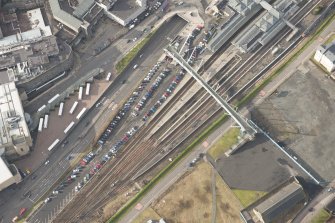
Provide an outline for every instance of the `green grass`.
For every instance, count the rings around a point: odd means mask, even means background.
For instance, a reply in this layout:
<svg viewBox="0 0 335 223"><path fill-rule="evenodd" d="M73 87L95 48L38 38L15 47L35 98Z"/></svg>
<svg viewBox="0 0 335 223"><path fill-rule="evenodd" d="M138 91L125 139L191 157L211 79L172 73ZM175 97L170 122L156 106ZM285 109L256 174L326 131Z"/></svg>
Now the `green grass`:
<svg viewBox="0 0 335 223"><path fill-rule="evenodd" d="M145 45L149 42L151 38L154 34L157 31L153 31L141 41L124 56L116 65L116 69L117 73L118 74L122 73L128 66L131 62Z"/></svg>
<svg viewBox="0 0 335 223"><path fill-rule="evenodd" d="M232 189L232 190L235 195L239 200L243 206L244 207L246 207L258 200L260 198L264 196L267 192L260 191L246 190Z"/></svg>
<svg viewBox="0 0 335 223"><path fill-rule="evenodd" d="M325 223L328 219L330 216L330 215L325 209L321 209L312 219L311 223Z"/></svg>
<svg viewBox="0 0 335 223"><path fill-rule="evenodd" d="M209 149L208 154L215 160L219 158L219 156L220 156L229 149L235 144L238 142L238 137L240 134L240 130L239 128L231 127L213 146Z"/></svg>

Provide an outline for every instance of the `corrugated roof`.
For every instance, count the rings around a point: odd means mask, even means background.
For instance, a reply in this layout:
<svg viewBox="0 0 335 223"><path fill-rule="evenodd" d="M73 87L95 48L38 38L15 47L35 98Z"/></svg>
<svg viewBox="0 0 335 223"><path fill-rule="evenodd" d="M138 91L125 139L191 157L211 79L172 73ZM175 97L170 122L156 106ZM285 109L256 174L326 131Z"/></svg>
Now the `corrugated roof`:
<svg viewBox="0 0 335 223"><path fill-rule="evenodd" d="M261 203L254 208L257 211L262 215L264 221L267 222L273 220L277 215L286 211L305 198L305 195L303 189L300 184L294 181L294 182L290 183Z"/></svg>

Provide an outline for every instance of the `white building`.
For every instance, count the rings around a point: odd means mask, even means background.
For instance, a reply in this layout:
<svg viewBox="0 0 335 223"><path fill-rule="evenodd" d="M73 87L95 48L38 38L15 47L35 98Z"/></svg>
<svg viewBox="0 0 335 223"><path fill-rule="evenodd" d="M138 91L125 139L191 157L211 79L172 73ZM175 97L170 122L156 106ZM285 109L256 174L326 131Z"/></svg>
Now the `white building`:
<svg viewBox="0 0 335 223"><path fill-rule="evenodd" d="M333 42L331 43L326 45L322 45L318 47L314 56L314 59L321 65L329 72L333 72L335 69L335 42Z"/></svg>
<svg viewBox="0 0 335 223"><path fill-rule="evenodd" d="M0 191L15 183L17 184L17 183L21 182L22 178L17 168L13 164L9 165L1 156L1 154L0 155ZM1 150L0 152L1 153Z"/></svg>
<svg viewBox="0 0 335 223"><path fill-rule="evenodd" d="M10 82L8 83L0 85L0 124L0 150L4 149L5 156L14 158L26 155L30 150L30 146L32 145L32 141L28 127L26 122L24 113L19 94L16 87L14 82Z"/></svg>

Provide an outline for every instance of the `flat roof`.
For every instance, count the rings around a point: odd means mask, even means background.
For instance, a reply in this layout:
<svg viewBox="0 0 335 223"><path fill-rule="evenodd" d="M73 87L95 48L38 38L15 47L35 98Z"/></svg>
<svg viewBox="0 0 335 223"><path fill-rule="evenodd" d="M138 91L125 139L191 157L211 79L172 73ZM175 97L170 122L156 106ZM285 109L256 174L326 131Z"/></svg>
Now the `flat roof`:
<svg viewBox="0 0 335 223"><path fill-rule="evenodd" d="M42 13L40 8L38 8L31 10L27 11L28 18L32 29L39 29L42 31L42 35L45 36L51 36L52 34L50 26L46 26L43 18Z"/></svg>
<svg viewBox="0 0 335 223"><path fill-rule="evenodd" d="M0 137L0 145L10 143L14 140L21 137L29 137L30 135L28 127L25 121L24 113L19 94L14 82L8 82L10 83L1 84L0 87L0 132L1 136Z"/></svg>
<svg viewBox="0 0 335 223"><path fill-rule="evenodd" d="M6 181L13 177L13 175L5 162L1 156L0 157L0 184L1 184Z"/></svg>
<svg viewBox="0 0 335 223"><path fill-rule="evenodd" d="M136 2L136 0L122 0L116 2L109 11L117 16L122 19L126 19L127 18L139 9L142 8Z"/></svg>
<svg viewBox="0 0 335 223"><path fill-rule="evenodd" d="M60 22L67 26L69 28L76 32L79 32L79 30L83 22L78 19L72 15L62 10L59 3L59 0L49 0L50 7L54 18L55 19Z"/></svg>
<svg viewBox="0 0 335 223"><path fill-rule="evenodd" d="M77 17L82 19L84 16L90 9L95 3L95 1L93 0L87 0L79 2L78 6L77 6L73 12L73 15Z"/></svg>

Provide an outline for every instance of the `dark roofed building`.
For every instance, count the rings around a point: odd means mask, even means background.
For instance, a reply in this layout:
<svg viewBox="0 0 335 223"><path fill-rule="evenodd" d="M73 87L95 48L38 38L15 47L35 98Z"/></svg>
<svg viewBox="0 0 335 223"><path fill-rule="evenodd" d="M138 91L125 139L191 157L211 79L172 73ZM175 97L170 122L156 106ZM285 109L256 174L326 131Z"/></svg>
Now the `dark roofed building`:
<svg viewBox="0 0 335 223"><path fill-rule="evenodd" d="M293 181L293 182L285 186L281 189L253 208L253 211L257 217L260 221L265 223L272 222L281 216L285 214L298 204L304 202L306 197L303 189L301 185L297 181Z"/></svg>

